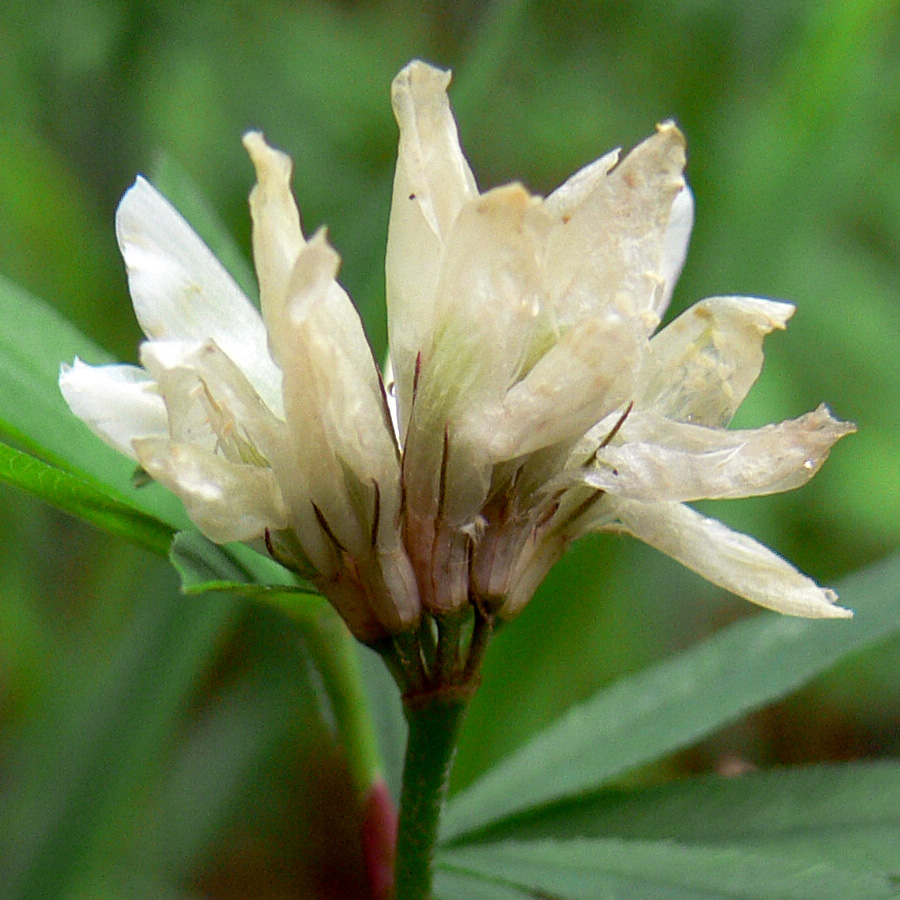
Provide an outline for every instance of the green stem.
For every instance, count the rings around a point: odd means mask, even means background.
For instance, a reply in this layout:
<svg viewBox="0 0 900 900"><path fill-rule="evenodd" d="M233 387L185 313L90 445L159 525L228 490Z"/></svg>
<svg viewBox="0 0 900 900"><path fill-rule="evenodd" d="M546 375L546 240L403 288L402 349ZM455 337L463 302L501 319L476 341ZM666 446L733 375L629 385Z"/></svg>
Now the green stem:
<svg viewBox="0 0 900 900"><path fill-rule="evenodd" d="M406 703L406 714L409 730L402 789L396 865L396 900L430 900L433 875L433 859L440 818L444 804L458 736L471 695L471 690L464 688L449 688Z"/></svg>

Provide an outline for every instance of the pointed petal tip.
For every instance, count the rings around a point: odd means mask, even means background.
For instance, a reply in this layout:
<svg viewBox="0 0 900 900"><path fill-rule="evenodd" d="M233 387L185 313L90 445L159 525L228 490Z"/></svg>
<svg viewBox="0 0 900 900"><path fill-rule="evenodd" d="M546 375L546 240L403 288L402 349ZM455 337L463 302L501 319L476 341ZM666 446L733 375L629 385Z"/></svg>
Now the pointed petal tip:
<svg viewBox="0 0 900 900"><path fill-rule="evenodd" d="M64 380L68 377L72 370L78 366L81 361L78 357L75 357L72 364L65 362L61 362L59 371L58 382L61 385Z"/></svg>
<svg viewBox="0 0 900 900"><path fill-rule="evenodd" d="M687 142L684 135L672 119L657 124L655 133L638 144L622 161L620 167L630 162L633 165L639 161L644 165L649 165L660 173L667 172L671 179L670 186L683 189L685 182L682 174L687 162Z"/></svg>
<svg viewBox="0 0 900 900"><path fill-rule="evenodd" d="M289 155L271 146L267 141L263 132L256 130L250 130L243 135L242 143L250 158L256 171L258 181L262 182L267 178L278 178L289 182L293 174L293 161Z"/></svg>
<svg viewBox="0 0 900 900"><path fill-rule="evenodd" d="M686 146L686 139L683 133L676 123L674 119L669 118L657 123L656 128L657 133L666 137L674 140Z"/></svg>
<svg viewBox="0 0 900 900"><path fill-rule="evenodd" d="M687 162L687 141L684 134L673 119L668 119L656 125L656 134L648 139L648 141L661 141L665 146L668 152L675 155L679 167L683 170Z"/></svg>
<svg viewBox="0 0 900 900"><path fill-rule="evenodd" d="M91 368L78 357L75 357L72 363L62 362L60 365L58 379L58 386L63 396L70 408L72 407L72 400L70 399L79 388L84 376L84 370Z"/></svg>
<svg viewBox="0 0 900 900"><path fill-rule="evenodd" d="M437 67L416 58L408 63L395 77L392 83L392 97L398 94L412 93L419 98L428 94L436 94L445 93L452 79L452 70Z"/></svg>
<svg viewBox="0 0 900 900"><path fill-rule="evenodd" d="M837 593L833 590L825 587L822 591L827 604L817 608L815 614L810 617L831 618L853 618L855 614L853 610L838 605L839 598Z"/></svg>
<svg viewBox="0 0 900 900"><path fill-rule="evenodd" d="M322 224L308 241L305 247L301 250L301 254L319 262L323 270L329 272L331 278L336 278L342 259L340 255L330 242L328 227Z"/></svg>
<svg viewBox="0 0 900 900"><path fill-rule="evenodd" d="M785 330L788 322L796 312L796 306L789 302L762 297L739 295L716 295L704 299L694 304L687 312L700 318L716 319L716 317L743 320L753 323L760 334L765 335L777 330Z"/></svg>
<svg viewBox="0 0 900 900"><path fill-rule="evenodd" d="M256 130L250 130L243 134L241 138L241 142L255 168L257 167L257 163L263 159L268 149L268 145L263 132Z"/></svg>
<svg viewBox="0 0 900 900"><path fill-rule="evenodd" d="M329 240L329 230L328 226L323 224L319 226L307 242L307 246L332 246Z"/></svg>
<svg viewBox="0 0 900 900"><path fill-rule="evenodd" d="M143 175L138 175L133 183L124 193L118 203L115 214L115 223L117 236L121 244L123 237L123 230L126 226L125 219L133 215L139 220L142 216L142 210L150 208L150 204L157 208L160 203L170 206L168 201Z"/></svg>
<svg viewBox="0 0 900 900"><path fill-rule="evenodd" d="M476 201L476 211L483 214L490 213L496 214L498 210L514 211L522 214L529 206L537 207L541 205L541 198L530 193L521 182L512 182L492 189L479 196Z"/></svg>
<svg viewBox="0 0 900 900"><path fill-rule="evenodd" d="M241 139L243 145L249 152L251 147L255 147L260 145L260 143L265 144L265 137L263 131L256 129L250 129L243 134Z"/></svg>
<svg viewBox="0 0 900 900"><path fill-rule="evenodd" d="M322 225L299 251L289 279L287 291L287 306L290 321L297 325L307 320L318 306L333 297L332 290L338 288L336 281L341 262L341 257L328 241L326 228Z"/></svg>
<svg viewBox="0 0 900 900"><path fill-rule="evenodd" d="M788 322L796 312L796 306L789 302L762 297L725 297L724 300L738 301L745 309L758 311L759 317L759 327L762 332L767 334L777 330L785 330Z"/></svg>
<svg viewBox="0 0 900 900"><path fill-rule="evenodd" d="M856 424L852 422L842 420L834 416L827 404L821 403L810 416L817 424L831 426L835 442L839 439L848 435L856 433L858 429Z"/></svg>

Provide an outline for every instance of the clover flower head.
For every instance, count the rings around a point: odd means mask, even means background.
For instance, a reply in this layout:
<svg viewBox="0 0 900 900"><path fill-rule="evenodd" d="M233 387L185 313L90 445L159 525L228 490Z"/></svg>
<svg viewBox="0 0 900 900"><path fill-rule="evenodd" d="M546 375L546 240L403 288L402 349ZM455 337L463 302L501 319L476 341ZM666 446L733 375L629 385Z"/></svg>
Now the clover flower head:
<svg viewBox="0 0 900 900"><path fill-rule="evenodd" d="M765 299L726 296L703 300L657 332L685 257L693 216L693 200L683 178L686 144L671 121L621 159L617 150L582 169L545 199L514 183L481 193L462 152L447 96L450 73L413 61L393 81L392 102L400 133L386 260L390 363L381 375L353 304L336 279L340 260L323 230L304 237L291 189L291 160L252 131L243 138L258 177L250 199L261 314L173 207L141 177L125 195L117 211L117 232L137 316L147 339L141 346L140 366L63 366L59 384L70 406L95 432L180 496L196 525L214 542L263 540L275 557L313 578L362 641L415 629L423 614L448 615L469 605L506 619L518 613L570 542L587 531L629 532L714 582L760 605L800 616L847 616L835 598L769 549L684 505L694 500L766 494L798 487L815 474L838 439L854 429L822 408L793 420L752 430L726 427L761 371L763 338L789 320L793 306Z"/></svg>

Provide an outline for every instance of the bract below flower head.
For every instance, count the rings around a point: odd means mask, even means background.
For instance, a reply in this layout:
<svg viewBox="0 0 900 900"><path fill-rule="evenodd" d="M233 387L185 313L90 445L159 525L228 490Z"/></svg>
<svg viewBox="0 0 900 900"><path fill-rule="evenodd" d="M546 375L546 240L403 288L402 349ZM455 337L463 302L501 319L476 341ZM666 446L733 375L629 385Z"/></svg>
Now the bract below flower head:
<svg viewBox="0 0 900 900"><path fill-rule="evenodd" d="M143 178L124 196L116 218L136 313L148 339L141 351L142 367L65 365L59 383L70 405L98 434L179 495L195 523L214 541L265 539L270 553L314 578L361 639L371 641L416 627L423 612L442 616L473 604L483 616L515 616L571 541L588 531L627 531L752 602L801 616L844 616L834 597L768 549L683 505L697 499L765 494L801 486L819 469L835 441L853 429L822 408L794 420L750 431L726 427L762 369L762 338L785 325L794 307L759 298L717 297L697 304L656 334L684 260L693 217L693 201L684 180L685 139L670 121L624 157L614 150L583 169L545 199L514 183L481 193L462 152L447 95L450 73L413 61L393 81L392 100L400 131L386 264L391 362L386 392L354 306L336 280L340 260L321 231L306 239L290 189L291 161L253 132L243 139L258 174L250 201L262 316L176 211Z"/></svg>

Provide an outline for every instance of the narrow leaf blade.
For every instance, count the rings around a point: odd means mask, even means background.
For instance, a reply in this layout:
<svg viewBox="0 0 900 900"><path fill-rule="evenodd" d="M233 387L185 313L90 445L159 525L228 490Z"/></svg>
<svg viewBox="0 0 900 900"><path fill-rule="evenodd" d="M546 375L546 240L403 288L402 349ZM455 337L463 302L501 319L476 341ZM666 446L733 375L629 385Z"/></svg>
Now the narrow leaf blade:
<svg viewBox="0 0 900 900"><path fill-rule="evenodd" d="M702 900L847 900L890 900L898 895L886 877L850 871L825 862L814 864L785 853L750 851L735 847L721 848L683 846L667 841L573 840L494 843L444 852L439 861L440 868L481 877L529 892L531 896L552 897L556 900Z"/></svg>
<svg viewBox="0 0 900 900"><path fill-rule="evenodd" d="M842 600L856 611L856 619L845 622L803 620L763 614L741 621L686 652L604 689L588 702L575 707L451 801L444 824L444 839L456 838L523 811L598 789L612 778L695 741L740 716L790 692L846 656L900 631L900 556L848 577L841 589Z"/></svg>
<svg viewBox="0 0 900 900"><path fill-rule="evenodd" d="M126 499L116 495L112 490L53 466L0 442L0 480L26 491L65 512L79 517L108 532L134 542L160 555L166 556L173 536L173 529L162 521L136 508Z"/></svg>
<svg viewBox="0 0 900 900"><path fill-rule="evenodd" d="M646 840L672 839L693 845L734 845L784 851L866 872L900 872L900 763L892 761L780 769L729 778L711 775L638 791L610 791L550 807L546 811L490 830L489 839L535 840L561 835L584 838L609 837Z"/></svg>

